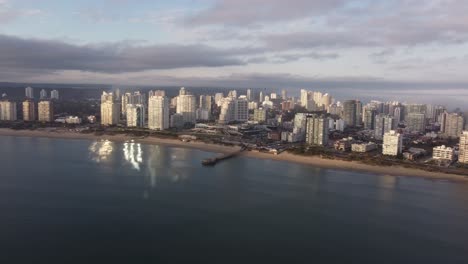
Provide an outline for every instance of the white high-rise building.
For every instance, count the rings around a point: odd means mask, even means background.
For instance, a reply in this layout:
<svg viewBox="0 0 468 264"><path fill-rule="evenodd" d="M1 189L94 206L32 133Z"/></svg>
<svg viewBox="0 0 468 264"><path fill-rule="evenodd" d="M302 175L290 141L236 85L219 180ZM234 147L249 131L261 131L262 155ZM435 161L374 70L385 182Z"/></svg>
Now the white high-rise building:
<svg viewBox="0 0 468 264"><path fill-rule="evenodd" d="M225 124L236 121L244 122L248 120L248 101L245 96L242 96L237 99L230 97L223 98L221 101L221 110L219 120L219 124Z"/></svg>
<svg viewBox="0 0 468 264"><path fill-rule="evenodd" d="M249 101L253 101L252 94L252 90L251 89L247 89L247 93L246 91L247 95L247 100Z"/></svg>
<svg viewBox="0 0 468 264"><path fill-rule="evenodd" d="M56 90L52 90L51 93L51 99L53 99L58 100L59 98L59 92Z"/></svg>
<svg viewBox="0 0 468 264"><path fill-rule="evenodd" d="M34 97L33 88L31 87L26 87L25 90L25 94L26 98L31 99L35 98Z"/></svg>
<svg viewBox="0 0 468 264"><path fill-rule="evenodd" d="M38 104L38 120L42 122L51 122L54 120L53 117L53 105L51 101L40 101Z"/></svg>
<svg viewBox="0 0 468 264"><path fill-rule="evenodd" d="M128 104L126 108L127 111L126 116L127 126L130 127L144 127L145 123L145 106L142 104Z"/></svg>
<svg viewBox="0 0 468 264"><path fill-rule="evenodd" d="M459 138L464 128L464 118L462 115L455 113L449 113L445 112L441 114L441 131L446 137Z"/></svg>
<svg viewBox="0 0 468 264"><path fill-rule="evenodd" d="M233 90L229 91L229 92L227 97L236 98L237 98L237 91L236 90Z"/></svg>
<svg viewBox="0 0 468 264"><path fill-rule="evenodd" d="M17 113L16 104L15 102L5 101L0 101L0 120L5 121L13 121L17 120Z"/></svg>
<svg viewBox="0 0 468 264"><path fill-rule="evenodd" d="M395 130L391 130L391 131L384 134L383 143L383 150L382 154L385 155L396 156L402 153L403 145L403 138L402 134L397 133Z"/></svg>
<svg viewBox="0 0 468 264"><path fill-rule="evenodd" d="M220 106L220 102L224 97L223 93L216 93L214 98L215 102L215 103L218 107Z"/></svg>
<svg viewBox="0 0 468 264"><path fill-rule="evenodd" d="M200 98L199 103L199 107L197 110L197 120L210 120L211 118L212 107L213 103L212 96L208 95L201 95Z"/></svg>
<svg viewBox="0 0 468 264"><path fill-rule="evenodd" d="M463 131L460 137L459 152L459 159L458 159L460 163L468 163L468 131Z"/></svg>
<svg viewBox="0 0 468 264"><path fill-rule="evenodd" d="M117 125L119 121L120 117L120 104L116 101L113 93L112 92L108 93L104 91L101 97L101 124L104 125Z"/></svg>
<svg viewBox="0 0 468 264"><path fill-rule="evenodd" d="M323 117L315 115L314 115L307 117L306 138L306 143L311 145L326 146L328 142L328 118Z"/></svg>
<svg viewBox="0 0 468 264"><path fill-rule="evenodd" d="M41 101L42 99L46 99L47 97L47 93L45 89L42 89L40 92L40 97Z"/></svg>
<svg viewBox="0 0 468 264"><path fill-rule="evenodd" d="M193 95L187 92L183 86L180 90L179 95L177 98L177 102L176 113L180 114L182 115L184 119L184 123L195 123L196 121L196 97Z"/></svg>
<svg viewBox="0 0 468 264"><path fill-rule="evenodd" d="M123 116L125 117L127 112L127 105L131 104L136 105L141 105L146 106L146 98L145 94L138 91L136 91L133 93L128 92L122 95L121 104L121 111Z"/></svg>
<svg viewBox="0 0 468 264"><path fill-rule="evenodd" d="M170 124L169 105L170 103L168 98L164 96L150 96L148 104L148 128L155 130L164 130L169 128Z"/></svg>
<svg viewBox="0 0 468 264"><path fill-rule="evenodd" d="M149 94L148 98L152 96L164 96L162 97L166 96L165 91L163 90L157 90L153 91L154 90L150 91L149 91L148 95Z"/></svg>
<svg viewBox="0 0 468 264"><path fill-rule="evenodd" d="M26 121L35 121L36 119L35 105L33 100L28 99L23 102L23 120Z"/></svg>

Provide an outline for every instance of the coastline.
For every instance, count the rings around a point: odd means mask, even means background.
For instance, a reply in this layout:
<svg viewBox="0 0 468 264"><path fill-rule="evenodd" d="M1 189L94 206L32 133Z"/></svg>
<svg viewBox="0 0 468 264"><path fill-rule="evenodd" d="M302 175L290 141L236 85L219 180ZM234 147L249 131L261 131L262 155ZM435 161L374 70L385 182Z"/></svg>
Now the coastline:
<svg viewBox="0 0 468 264"><path fill-rule="evenodd" d="M355 161L347 161L323 159L319 157L301 156L285 152L278 155L258 152L247 151L242 153L241 156L255 158L296 163L314 166L326 169L346 170L383 175L398 176L420 177L432 180L444 180L458 182L468 183L468 177L460 175L431 172L399 166L382 167L360 163ZM0 136L35 137L69 139L106 140L117 142L125 142L131 140L140 143L158 145L165 145L171 147L178 147L196 149L210 152L221 153L230 153L239 150L239 147L225 146L200 142L183 142L177 139L168 139L152 137L142 138L132 137L124 135L107 135L97 136L93 134L83 134L75 132L64 131L60 132L41 130L42 131L34 130L15 130L4 128L0 128Z"/></svg>

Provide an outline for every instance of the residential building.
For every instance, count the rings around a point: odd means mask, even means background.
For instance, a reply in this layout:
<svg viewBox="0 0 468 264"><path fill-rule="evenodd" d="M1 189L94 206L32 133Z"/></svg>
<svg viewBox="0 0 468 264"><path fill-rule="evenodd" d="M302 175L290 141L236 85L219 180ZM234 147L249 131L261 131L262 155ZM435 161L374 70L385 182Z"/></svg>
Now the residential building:
<svg viewBox="0 0 468 264"><path fill-rule="evenodd" d="M355 126L359 126L361 122L361 116L360 114L362 110L360 109L361 105L360 101L356 100L345 100L343 104L343 115L342 117L345 122L346 126L355 127Z"/></svg>
<svg viewBox="0 0 468 264"><path fill-rule="evenodd" d="M369 142L367 143L353 143L351 146L351 150L354 152L363 153L371 151L377 149L377 145L375 143Z"/></svg>
<svg viewBox="0 0 468 264"><path fill-rule="evenodd" d="M416 132L421 133L425 131L426 122L425 115L424 113L410 113L407 115L406 122L406 127L409 132Z"/></svg>
<svg viewBox="0 0 468 264"><path fill-rule="evenodd" d="M177 100L176 113L181 114L183 117L184 123L190 123L194 124L196 121L196 97L188 92L186 91L184 87L182 87L179 92L179 97L178 95Z"/></svg>
<svg viewBox="0 0 468 264"><path fill-rule="evenodd" d="M25 90L25 95L27 99L34 99L34 97L33 88L31 87L26 87Z"/></svg>
<svg viewBox="0 0 468 264"><path fill-rule="evenodd" d="M146 111L145 110L145 106L142 104L128 104L126 108L127 112L126 115L127 127L144 127L145 125L145 115Z"/></svg>
<svg viewBox="0 0 468 264"><path fill-rule="evenodd" d="M250 101L248 102L253 101L252 90L251 89L247 89L246 93L247 95L247 100Z"/></svg>
<svg viewBox="0 0 468 264"><path fill-rule="evenodd" d="M196 119L199 120L210 120L211 118L212 109L213 103L213 97L209 95L201 95L200 98L199 103L199 107L197 110L197 115Z"/></svg>
<svg viewBox="0 0 468 264"><path fill-rule="evenodd" d="M328 143L328 118L321 116L315 115L311 115L313 116L308 116L306 120L307 123L306 128L306 143L311 145L326 146Z"/></svg>
<svg viewBox="0 0 468 264"><path fill-rule="evenodd" d="M59 92L56 90L52 90L51 93L51 99L58 100L59 100Z"/></svg>
<svg viewBox="0 0 468 264"><path fill-rule="evenodd" d="M16 102L6 101L8 100L2 100L4 101L0 101L0 120L5 121L13 121L17 120L17 113Z"/></svg>
<svg viewBox="0 0 468 264"><path fill-rule="evenodd" d="M156 130L164 130L170 128L170 112L169 99L165 96L150 96L148 104L148 125L149 129ZM182 117L182 123L181 128L184 124L182 114L179 115Z"/></svg>
<svg viewBox="0 0 468 264"><path fill-rule="evenodd" d="M180 128L184 127L185 122L184 121L184 116L181 114L176 114L178 113L171 115L170 120L170 127L175 128Z"/></svg>
<svg viewBox="0 0 468 264"><path fill-rule="evenodd" d="M36 114L34 101L30 99L28 99L24 101L22 107L23 105L23 120L26 121L35 121L36 119Z"/></svg>
<svg viewBox="0 0 468 264"><path fill-rule="evenodd" d="M432 158L436 160L444 160L453 161L455 158L455 151L454 149L450 147L447 147L444 145L440 146L438 146L433 148L433 154Z"/></svg>
<svg viewBox="0 0 468 264"><path fill-rule="evenodd" d="M40 101L38 104L38 120L42 122L51 122L54 120L53 117L53 105L51 101Z"/></svg>
<svg viewBox="0 0 468 264"><path fill-rule="evenodd" d="M396 130L392 130L384 134L383 141L383 150L382 154L384 155L397 156L402 153L403 145L403 135L400 134L395 131Z"/></svg>
<svg viewBox="0 0 468 264"><path fill-rule="evenodd" d="M459 150L459 157L458 159L460 163L468 163L468 131L463 131L460 137Z"/></svg>
<svg viewBox="0 0 468 264"><path fill-rule="evenodd" d="M218 120L220 124L227 124L231 122L239 121L240 122L244 122L248 120L248 108L249 104L245 96L242 96L237 99L230 97L223 98L221 102L221 108L220 115Z"/></svg>
<svg viewBox="0 0 468 264"><path fill-rule="evenodd" d="M260 123L262 123L266 122L267 118L267 110L263 108L259 108L254 110L254 121L256 121Z"/></svg>
<svg viewBox="0 0 468 264"><path fill-rule="evenodd" d="M445 112L441 114L441 119L440 117L441 123L441 133L446 137L456 138L460 137L461 134L464 128L465 121L463 116L461 114L455 113L449 113Z"/></svg>
<svg viewBox="0 0 468 264"><path fill-rule="evenodd" d="M120 105L117 101L114 93L110 92L111 93L104 92L101 96L101 124L106 126L111 125L117 125L120 119Z"/></svg>
<svg viewBox="0 0 468 264"><path fill-rule="evenodd" d="M374 138L378 140L382 140L384 134L396 128L395 121L394 117L393 117L389 115L381 114L380 114L375 117L375 121Z"/></svg>
<svg viewBox="0 0 468 264"><path fill-rule="evenodd" d="M42 89L40 92L40 99L42 100L47 98L47 94L46 90Z"/></svg>
<svg viewBox="0 0 468 264"><path fill-rule="evenodd" d="M376 109L372 107L366 106L363 111L363 124L364 128L369 130L373 130L375 126L375 118L377 111Z"/></svg>

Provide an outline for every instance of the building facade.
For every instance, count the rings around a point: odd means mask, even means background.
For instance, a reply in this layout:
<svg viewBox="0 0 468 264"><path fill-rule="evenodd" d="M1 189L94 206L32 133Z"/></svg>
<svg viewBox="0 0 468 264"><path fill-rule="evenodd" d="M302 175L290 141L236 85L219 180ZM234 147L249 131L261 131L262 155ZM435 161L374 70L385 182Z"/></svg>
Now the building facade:
<svg viewBox="0 0 468 264"><path fill-rule="evenodd" d="M307 117L306 122L307 122L306 129L306 143L310 145L325 146L328 144L328 118L316 115L311 116Z"/></svg>
<svg viewBox="0 0 468 264"><path fill-rule="evenodd" d="M468 164L468 131L463 131L460 137L459 152L459 162L461 163Z"/></svg>
<svg viewBox="0 0 468 264"><path fill-rule="evenodd" d="M26 121L35 121L36 119L36 114L34 101L29 99L24 101L22 106L23 114L23 120Z"/></svg>
<svg viewBox="0 0 468 264"><path fill-rule="evenodd" d="M51 122L54 120L53 117L53 105L51 101L40 101L38 104L38 120L42 122Z"/></svg>
<svg viewBox="0 0 468 264"><path fill-rule="evenodd" d="M184 87L182 87L179 92L179 97L178 95L177 100L176 113L181 114L183 117L184 123L190 123L194 124L196 121L196 97L193 95L187 92Z"/></svg>
<svg viewBox="0 0 468 264"><path fill-rule="evenodd" d="M103 92L102 96L101 97L101 124L106 126L111 125L117 125L120 119L120 105L117 101L114 94L111 92L112 93Z"/></svg>
<svg viewBox="0 0 468 264"><path fill-rule="evenodd" d="M455 158L455 151L453 148L447 147L444 145L440 146L438 146L433 148L433 159L438 160L444 160L453 161Z"/></svg>
<svg viewBox="0 0 468 264"><path fill-rule="evenodd" d="M128 104L126 108L127 111L126 116L127 126L130 127L144 127L145 125L145 112L146 114L145 106L142 104Z"/></svg>
<svg viewBox="0 0 468 264"><path fill-rule="evenodd" d="M13 121L17 120L17 109L16 102L6 101L7 100L3 101L0 101L0 120L5 121Z"/></svg>
<svg viewBox="0 0 468 264"><path fill-rule="evenodd" d="M170 128L170 114L169 109L170 111L169 103L170 105L169 99L165 96L150 96L148 104L148 125L149 129L156 130L164 130Z"/></svg>
<svg viewBox="0 0 468 264"><path fill-rule="evenodd" d="M382 154L385 155L393 156L397 156L402 153L403 145L403 136L395 131L396 130L392 130L384 134L383 143L383 149Z"/></svg>

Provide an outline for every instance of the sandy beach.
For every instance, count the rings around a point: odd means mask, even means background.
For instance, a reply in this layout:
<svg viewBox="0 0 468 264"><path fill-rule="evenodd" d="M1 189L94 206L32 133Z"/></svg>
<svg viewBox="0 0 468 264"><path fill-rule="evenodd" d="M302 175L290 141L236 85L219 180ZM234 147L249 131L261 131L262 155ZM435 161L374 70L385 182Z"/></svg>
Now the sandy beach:
<svg viewBox="0 0 468 264"><path fill-rule="evenodd" d="M314 157L300 156L285 152L278 155L249 151L241 154L246 157L299 163L328 169L347 170L364 172L382 175L423 177L428 179L437 180L444 180L468 183L468 177L460 175L440 173L401 167L403 166L394 166L386 167L376 166L355 162L323 159L319 157ZM38 137L72 139L103 140L108 140L116 142L125 142L131 140L145 144L165 145L175 147L190 148L219 153L229 153L239 150L239 147L232 147L193 141L191 142L185 142L175 139L165 139L152 137L144 138L140 138L121 135L107 135L97 136L93 134L83 134L76 132L62 131L32 130L16 130L0 128L0 136Z"/></svg>

